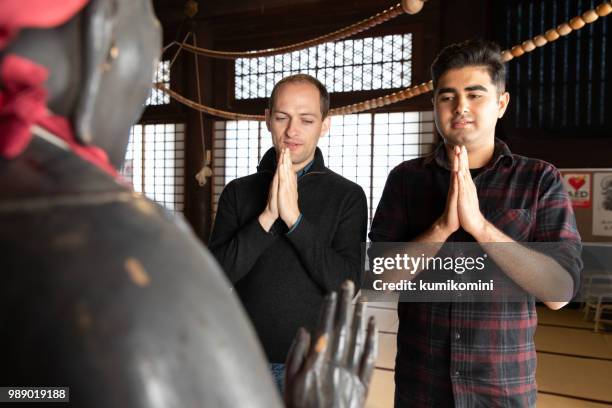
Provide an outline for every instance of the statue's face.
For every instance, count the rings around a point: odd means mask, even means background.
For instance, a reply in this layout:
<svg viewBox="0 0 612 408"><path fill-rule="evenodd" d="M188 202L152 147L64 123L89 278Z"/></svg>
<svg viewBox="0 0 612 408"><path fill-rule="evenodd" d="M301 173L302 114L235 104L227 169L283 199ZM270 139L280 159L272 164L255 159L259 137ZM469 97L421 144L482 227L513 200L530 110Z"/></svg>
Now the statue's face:
<svg viewBox="0 0 612 408"><path fill-rule="evenodd" d="M86 143L92 143L106 150L113 165L119 167L123 162L130 128L139 118L144 108L144 103L150 92L161 49L161 27L153 11L151 0L93 0L92 7L99 7L106 12L101 13L94 10L91 14L89 21L95 32L85 43L85 47L97 47L95 30L103 26L101 20L97 20L97 15L105 15L110 9L114 26L111 41L117 52L115 59L109 56L107 44L100 46L100 52L87 56L90 73L95 72L99 73L99 84L95 84L95 77L82 92L80 105L85 106L84 100L95 100L88 114L87 109L76 114L89 126L77 127L78 136ZM92 67L99 67L101 63L106 65L105 69L96 68L92 71Z"/></svg>

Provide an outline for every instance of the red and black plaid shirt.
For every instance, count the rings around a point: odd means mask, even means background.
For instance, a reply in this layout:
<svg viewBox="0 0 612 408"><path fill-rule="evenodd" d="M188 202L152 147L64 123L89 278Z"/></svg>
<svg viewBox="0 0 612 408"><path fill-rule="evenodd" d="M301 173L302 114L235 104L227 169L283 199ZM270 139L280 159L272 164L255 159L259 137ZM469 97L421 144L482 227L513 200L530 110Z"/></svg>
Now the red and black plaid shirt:
<svg viewBox="0 0 612 408"><path fill-rule="evenodd" d="M522 407L535 406L537 392L535 379L536 353L533 338L537 323L535 304L534 300L527 302L469 303L398 303L399 328L397 341L398 351L396 359L396 407ZM581 243L570 201L563 187L561 176L557 169L549 163L512 154L504 142L496 139L493 159L474 178L482 213L491 222L516 241L535 242L565 241L570 243L570 261L563 265L573 277L576 291L579 284ZM446 151L442 143L432 155L402 163L390 173L374 218L369 236L372 242L403 242L412 240L429 228L444 211L450 176ZM449 237L449 242L473 242L474 238L461 229Z"/></svg>

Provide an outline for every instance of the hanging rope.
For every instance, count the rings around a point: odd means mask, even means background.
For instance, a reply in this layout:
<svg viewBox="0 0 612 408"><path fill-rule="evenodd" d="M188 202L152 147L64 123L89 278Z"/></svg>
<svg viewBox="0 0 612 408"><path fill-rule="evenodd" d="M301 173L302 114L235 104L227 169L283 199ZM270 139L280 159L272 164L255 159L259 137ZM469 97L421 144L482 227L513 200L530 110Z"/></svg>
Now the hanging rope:
<svg viewBox="0 0 612 408"><path fill-rule="evenodd" d="M566 36L572 31L581 29L587 24L593 23L600 17L604 17L608 15L612 12L612 2L603 2L594 9L588 10L581 15L573 18L568 22L562 24L520 44L515 46L510 49L503 52L502 57L505 62L509 61L516 57L519 57L526 53L533 51L537 47L541 47L548 43L556 40L562 36Z"/></svg>
<svg viewBox="0 0 612 408"><path fill-rule="evenodd" d="M154 87L168 94L172 98L188 107L214 116L232 120L249 120L262 121L265 119L263 115L252 115L236 113L217 109L201 104L200 104L185 97L167 87L164 83L155 83Z"/></svg>
<svg viewBox="0 0 612 408"><path fill-rule="evenodd" d="M337 41L351 36L381 24L394 18L405 12L409 14L417 14L422 8L425 0L402 0L402 2L373 16L351 25L328 34L312 39L293 44L264 50L246 51L220 51L207 49L188 44L174 41L165 47L165 50L174 45L191 52L204 56L222 59L253 58L283 54L319 45L324 43Z"/></svg>
<svg viewBox="0 0 612 408"><path fill-rule="evenodd" d="M600 17L604 17L612 12L612 4L609 2L603 2L595 9L589 10L585 12L580 16L576 16L566 23L561 24L556 28L549 30L544 33L502 52L502 58L505 63L513 58L522 56L522 55L557 39L561 36L568 35L571 31L581 29L587 24L593 23ZM433 80L428 81L428 82L394 93L377 98L354 104L337 108L330 110L330 115L343 115L356 113L396 103L433 90Z"/></svg>
<svg viewBox="0 0 612 408"><path fill-rule="evenodd" d="M502 59L506 62L532 51L537 47L541 47L548 43L556 40L562 36L567 36L570 32L578 30L602 17L609 15L612 11L612 2L603 2L594 9L586 11L582 15L574 17L568 22L564 23L537 36L502 52ZM431 81L407 88L397 92L353 104L331 109L329 115L344 115L357 113L385 106L409 99L433 90L433 82ZM215 116L232 120L249 120L262 121L266 119L263 115L250 115L230 112L213 108L194 102L171 90L162 83L157 83L153 86L168 94L174 99L183 104L196 110Z"/></svg>

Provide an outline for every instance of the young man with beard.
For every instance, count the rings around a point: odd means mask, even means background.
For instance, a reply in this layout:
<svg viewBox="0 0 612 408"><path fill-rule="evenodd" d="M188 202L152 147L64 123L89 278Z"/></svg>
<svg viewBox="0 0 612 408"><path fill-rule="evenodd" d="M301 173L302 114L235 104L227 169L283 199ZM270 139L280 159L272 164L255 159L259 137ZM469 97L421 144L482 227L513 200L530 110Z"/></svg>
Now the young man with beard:
<svg viewBox="0 0 612 408"><path fill-rule="evenodd" d="M272 135L274 147L267 151L259 164L257 173L235 180L228 184L221 195L209 247L229 277L252 320L279 384L282 380L285 358L299 326L314 329L325 293L338 289L344 280L351 279L359 289L361 281L361 244L366 238L367 204L365 195L360 186L329 170L325 165L321 151L317 147L318 140L328 132L330 125L328 92L320 82L311 76L300 74L284 78L274 86L266 112L266 124Z"/></svg>
<svg viewBox="0 0 612 408"><path fill-rule="evenodd" d="M554 310L563 307L577 291L581 266L580 254L581 244L570 202L564 190L559 172L549 163L512 154L506 144L495 137L495 126L506 110L510 98L505 89L505 69L498 45L483 41L473 40L447 47L438 55L431 68L434 85L433 101L436 127L444 140L431 156L405 162L393 169L389 176L371 228L370 241L435 243L454 242L478 242L505 275L530 295L529 300L520 302L463 302L400 303L398 307L399 323L395 380L396 384L395 407L535 406L537 392L535 380L536 354L533 338L537 323L535 297ZM565 255L557 260L513 243L522 242L562 242L567 245Z"/></svg>

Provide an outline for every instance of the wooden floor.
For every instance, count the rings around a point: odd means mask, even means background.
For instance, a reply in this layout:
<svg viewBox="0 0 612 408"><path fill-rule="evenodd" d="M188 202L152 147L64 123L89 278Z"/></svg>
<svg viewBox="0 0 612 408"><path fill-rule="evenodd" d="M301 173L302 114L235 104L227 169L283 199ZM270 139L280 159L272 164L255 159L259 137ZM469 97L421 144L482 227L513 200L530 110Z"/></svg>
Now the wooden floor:
<svg viewBox="0 0 612 408"><path fill-rule="evenodd" d="M582 313L576 309L565 309L554 311L539 306L538 311L539 322L535 340L538 357L537 379L538 385L538 408L595 408L612 406L612 328L608 326L608 332L594 333L592 322L582 320ZM375 373L372 382L366 408L393 408L394 383L393 379L396 349L396 337L398 322L394 303L374 303L369 305L369 314L376 316L380 330L379 339L380 349Z"/></svg>

